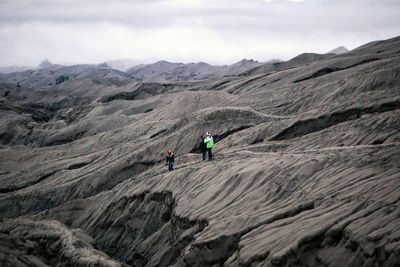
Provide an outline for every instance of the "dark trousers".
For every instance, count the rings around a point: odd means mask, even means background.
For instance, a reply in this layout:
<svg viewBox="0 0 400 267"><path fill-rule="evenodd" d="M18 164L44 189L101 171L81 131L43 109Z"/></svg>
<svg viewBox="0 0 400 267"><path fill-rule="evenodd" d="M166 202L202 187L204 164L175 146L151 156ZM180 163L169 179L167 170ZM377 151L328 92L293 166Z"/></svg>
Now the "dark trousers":
<svg viewBox="0 0 400 267"><path fill-rule="evenodd" d="M206 158L206 156L207 150L205 149L201 151L202 153L203 160L207 159Z"/></svg>
<svg viewBox="0 0 400 267"><path fill-rule="evenodd" d="M208 160L212 160L213 155L212 154L212 148L207 148L208 156Z"/></svg>
<svg viewBox="0 0 400 267"><path fill-rule="evenodd" d="M167 162L168 168L168 170L170 171L174 170L173 169L174 162L170 161Z"/></svg>

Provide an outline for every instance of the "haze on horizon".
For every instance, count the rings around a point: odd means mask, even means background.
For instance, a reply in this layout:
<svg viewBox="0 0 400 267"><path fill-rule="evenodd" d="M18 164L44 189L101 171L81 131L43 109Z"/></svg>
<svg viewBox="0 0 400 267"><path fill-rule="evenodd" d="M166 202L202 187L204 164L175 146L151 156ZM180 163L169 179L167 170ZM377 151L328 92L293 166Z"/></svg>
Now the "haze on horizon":
<svg viewBox="0 0 400 267"><path fill-rule="evenodd" d="M202 61L214 64L231 64L245 58L250 58L262 61L277 58L285 60L304 52L325 53L334 48L342 45L351 49L371 41L385 39L400 35L400 1L390 0L375 1L315 0L222 0L218 1L206 0L118 0L114 1L98 0L1 0L0 5L0 66L37 66L45 57L54 63L67 64L90 63L100 63L108 60L132 58L139 63L147 63L163 60L175 62L195 62Z"/></svg>

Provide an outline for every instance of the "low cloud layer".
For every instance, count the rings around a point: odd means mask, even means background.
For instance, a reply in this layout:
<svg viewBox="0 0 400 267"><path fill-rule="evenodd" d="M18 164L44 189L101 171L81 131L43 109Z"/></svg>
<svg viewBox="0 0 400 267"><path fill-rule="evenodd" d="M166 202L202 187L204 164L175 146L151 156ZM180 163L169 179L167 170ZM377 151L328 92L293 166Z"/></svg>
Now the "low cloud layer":
<svg viewBox="0 0 400 267"><path fill-rule="evenodd" d="M0 66L19 65L36 65L46 57L53 62L65 64L84 63L98 63L112 59L131 58L144 63L156 61L161 59L184 62L204 61L216 64L229 64L244 58L263 60L274 58L288 59L302 52L311 52L324 53L338 46L343 45L351 49L370 41L388 38L400 35L400 1L373 1L277 0L147 0L125 1L88 0L84 1L72 0L1 0L0 5Z"/></svg>

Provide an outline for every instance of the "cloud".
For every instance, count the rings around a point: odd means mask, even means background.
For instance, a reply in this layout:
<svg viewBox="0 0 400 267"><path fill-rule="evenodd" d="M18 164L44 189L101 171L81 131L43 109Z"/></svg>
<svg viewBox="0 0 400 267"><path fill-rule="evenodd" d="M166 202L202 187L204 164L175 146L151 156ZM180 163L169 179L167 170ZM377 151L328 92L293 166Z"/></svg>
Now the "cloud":
<svg viewBox="0 0 400 267"><path fill-rule="evenodd" d="M400 3L396 1L346 1L308 0L304 1L280 0L265 2L261 0L147 0L125 1L88 0L84 1L72 0L1 0L0 6L0 65L37 65L45 56L54 62L67 63L100 62L111 59L131 58L146 62L164 59L175 61L204 61L223 64L232 63L246 57L264 60L277 57L287 59L305 51L322 53L341 45L353 48L369 41L388 38L400 34Z"/></svg>

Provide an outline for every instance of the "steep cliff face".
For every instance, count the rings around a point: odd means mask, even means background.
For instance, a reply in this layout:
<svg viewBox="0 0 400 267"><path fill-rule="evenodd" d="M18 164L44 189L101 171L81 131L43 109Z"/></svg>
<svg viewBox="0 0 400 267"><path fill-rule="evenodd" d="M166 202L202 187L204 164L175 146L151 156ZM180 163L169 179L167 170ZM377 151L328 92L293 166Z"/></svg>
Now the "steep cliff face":
<svg viewBox="0 0 400 267"><path fill-rule="evenodd" d="M164 84L153 83L141 84L125 75L123 84L85 82L98 72L85 70L86 74L40 90L16 85L22 74L1 77L1 104L0 217L0 263L5 266L118 266L122 265L143 266L398 266L400 262L400 193L400 37L368 44L343 55L322 57L305 63L288 61L285 68L257 69L253 72L223 78L218 81L184 82ZM199 138L209 130L216 141L213 161L203 161L198 151ZM175 171L167 172L163 155L168 148L176 153ZM66 86L74 86L72 93Z"/></svg>

